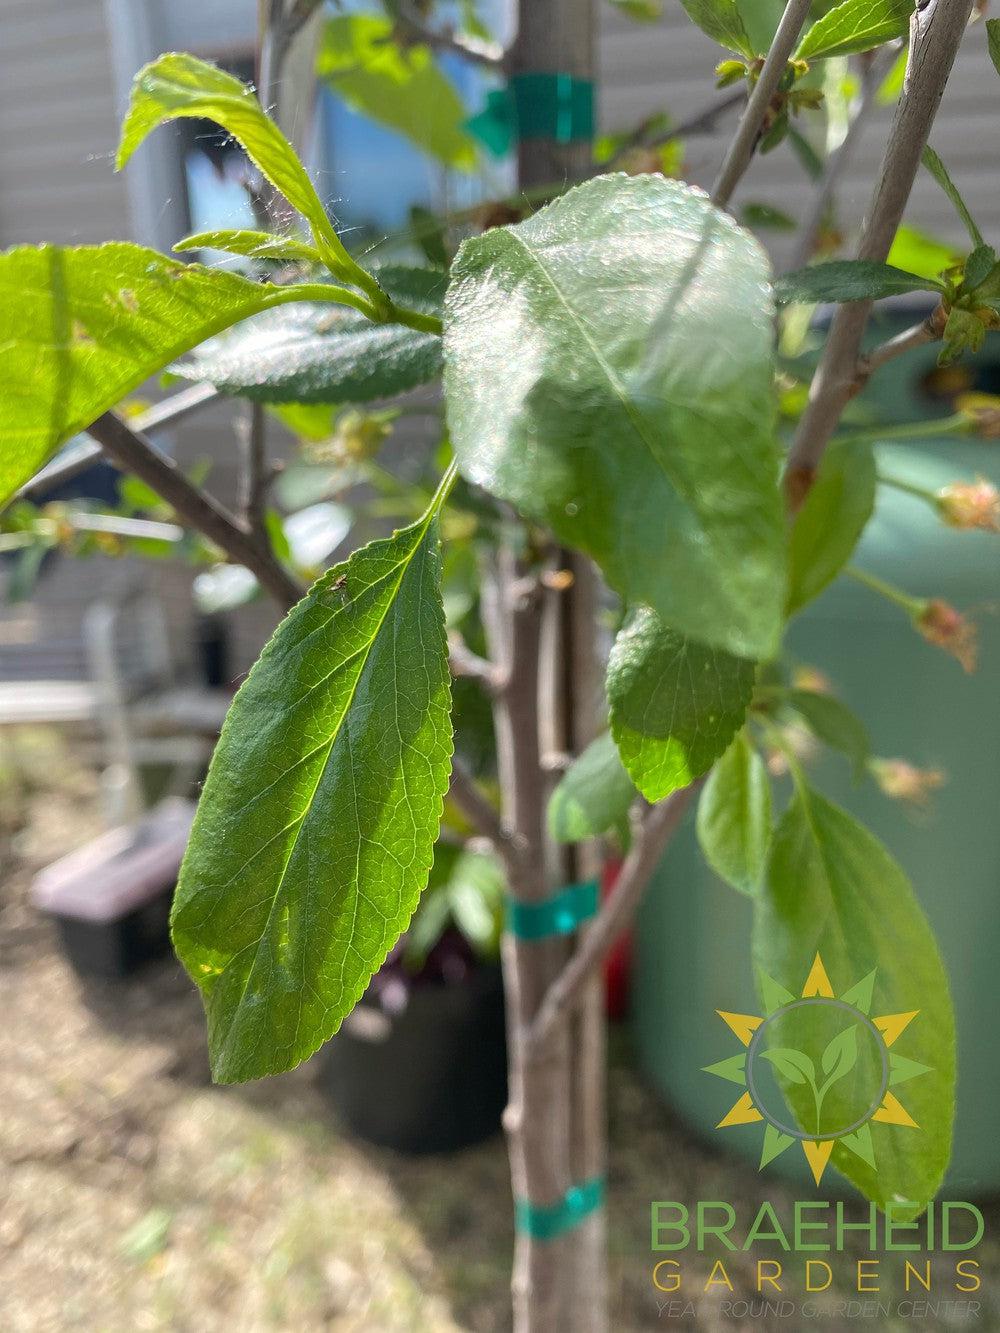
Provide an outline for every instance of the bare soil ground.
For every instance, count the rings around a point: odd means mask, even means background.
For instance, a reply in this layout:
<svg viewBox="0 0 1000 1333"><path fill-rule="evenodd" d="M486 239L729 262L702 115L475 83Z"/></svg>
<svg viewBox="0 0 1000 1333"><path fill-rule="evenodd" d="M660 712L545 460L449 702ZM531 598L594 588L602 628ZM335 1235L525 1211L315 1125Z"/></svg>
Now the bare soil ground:
<svg viewBox="0 0 1000 1333"><path fill-rule="evenodd" d="M0 770L0 1333L176 1331L193 1333L333 1330L372 1333L505 1330L508 1326L507 1276L511 1249L511 1209L504 1148L500 1138L448 1158L407 1159L346 1137L312 1083L310 1070L236 1089L212 1088L208 1078L200 1004L176 964L165 960L123 984L84 983L65 965L55 933L26 903L26 888L35 870L100 830L96 775L49 733L22 734ZM945 1314L877 1320L836 1310L852 1294L854 1253L837 1266L835 1288L821 1297L829 1313L805 1318L800 1276L791 1281L792 1314L725 1313L720 1294L701 1295L714 1255L684 1256L684 1286L671 1310L651 1286L650 1199L728 1199L752 1214L764 1196L786 1208L791 1193L714 1154L680 1128L630 1069L626 1042L617 1041L612 1075L609 1204L613 1328L648 1329L954 1328L999 1329L1000 1253L990 1236L977 1254L985 1269L979 1318L969 1323ZM738 1253L727 1265L736 1300L753 1297L754 1260ZM951 1262L933 1297L955 1297ZM881 1299L903 1298L894 1264Z"/></svg>

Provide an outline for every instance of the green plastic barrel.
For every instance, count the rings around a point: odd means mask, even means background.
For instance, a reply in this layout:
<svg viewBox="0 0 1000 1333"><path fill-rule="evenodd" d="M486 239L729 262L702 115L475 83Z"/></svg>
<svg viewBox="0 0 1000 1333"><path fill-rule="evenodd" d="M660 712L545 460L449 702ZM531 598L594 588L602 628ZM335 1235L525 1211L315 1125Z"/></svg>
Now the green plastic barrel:
<svg viewBox="0 0 1000 1333"><path fill-rule="evenodd" d="M881 839L906 870L934 928L950 977L957 1019L959 1069L954 1152L947 1185L955 1198L1000 1191L1000 1063L995 1056L1000 967L1000 535L947 529L925 501L880 486L877 508L856 553L855 564L917 596L941 596L979 621L980 665L969 677L952 657L921 640L903 611L848 578L841 578L792 623L788 647L802 662L818 666L870 729L874 753L945 771L947 779L926 813L915 814L885 797L870 779L856 786L845 760L826 752L810 771L819 789L852 812ZM759 1013L750 963L751 903L708 871L697 846L690 813L652 883L638 918L633 1013L639 1060L648 1076L691 1126L723 1148L759 1160L760 1125L713 1130L733 1100L731 1087L700 1070L733 1053L733 1038L715 1012ZM878 447L879 470L928 489L982 475L1000 486L1000 444L953 437L915 445ZM880 388L878 404L889 421L925 418L935 410L921 400L918 386L935 361L933 352L903 357ZM767 1169L807 1181L803 1156L786 1152Z"/></svg>

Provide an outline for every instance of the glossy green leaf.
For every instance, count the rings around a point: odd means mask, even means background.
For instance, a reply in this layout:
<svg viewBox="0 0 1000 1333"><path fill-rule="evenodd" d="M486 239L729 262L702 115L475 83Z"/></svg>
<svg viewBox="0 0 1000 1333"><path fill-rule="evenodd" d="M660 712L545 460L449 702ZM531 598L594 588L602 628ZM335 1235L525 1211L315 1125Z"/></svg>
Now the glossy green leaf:
<svg viewBox="0 0 1000 1333"><path fill-rule="evenodd" d="M835 1144L831 1162L869 1198L882 1205L895 1198L923 1204L935 1196L949 1159L954 1106L955 1030L948 983L931 929L901 868L878 841L848 814L808 788L797 793L775 832L764 891L755 899L753 954L760 970L784 984L802 983L819 951L836 995L842 995L876 969L872 1017L919 1011L898 1041L898 1052L930 1066L933 1071L911 1081L899 1095L919 1129L877 1122L870 1124L875 1166L840 1140ZM838 1108L869 1104L882 1082L881 1057L874 1042L863 1040L855 1064L826 1095L827 1123L837 1123ZM785 1080L784 1092L800 1126L813 1130L814 1098L795 1083Z"/></svg>
<svg viewBox="0 0 1000 1333"><path fill-rule="evenodd" d="M129 108L123 125L116 163L120 170L147 136L157 127L180 116L214 120L238 141L261 172L309 222L316 242L334 271L348 277L355 266L337 236L308 175L292 147L273 120L265 114L253 92L237 78L189 54L173 53L162 55L139 70L134 79Z"/></svg>
<svg viewBox="0 0 1000 1333"><path fill-rule="evenodd" d="M637 794L635 787L623 766L614 742L607 732L592 742L572 763L553 792L548 809L548 822L551 835L558 841L567 843L585 840L613 829L621 829L626 822L629 809Z"/></svg>
<svg viewBox="0 0 1000 1333"><path fill-rule="evenodd" d="M441 372L441 338L398 325L374 324L355 310L319 304L303 304L247 322L200 347L188 360L173 367L176 372L197 381L209 381L224 392L272 403L364 403L398 394L435 379ZM440 313L445 277L439 270L394 268L375 270L381 285L393 298L429 315Z"/></svg>
<svg viewBox="0 0 1000 1333"><path fill-rule="evenodd" d="M755 52L735 0L682 0L683 5L690 18L710 37L725 47L748 57L753 57Z"/></svg>
<svg viewBox="0 0 1000 1333"><path fill-rule="evenodd" d="M792 614L814 598L837 576L848 560L873 511L876 491L876 469L871 445L866 442L836 442L826 451L816 479L794 521L790 536L788 613Z"/></svg>
<svg viewBox="0 0 1000 1333"><path fill-rule="evenodd" d="M696 822L698 840L708 863L718 875L740 891L751 895L757 891L763 876L771 831L771 790L765 764L741 731L711 771L700 796Z"/></svg>
<svg viewBox="0 0 1000 1333"><path fill-rule="evenodd" d="M342 295L339 288L314 284L284 287L254 282L232 273L167 259L157 252L130 244L116 243L93 247L23 246L0 255L0 344L4 349L4 411L0 426L0 503L31 478L59 447L184 351L248 316L279 305L329 293L332 301Z"/></svg>
<svg viewBox="0 0 1000 1333"><path fill-rule="evenodd" d="M906 34L913 9L912 0L844 0L815 22L801 40L794 58L809 60L837 56L844 56L869 50Z"/></svg>
<svg viewBox="0 0 1000 1333"><path fill-rule="evenodd" d="M498 228L466 241L453 264L445 311L445 379L451 437L462 474L551 528L561 540L592 555L627 602L653 606L667 622L700 641L749 656L773 653L780 636L786 529L775 474L772 313L766 295L767 261L755 240L691 188L656 176L609 175L580 185L518 226Z"/></svg>
<svg viewBox="0 0 1000 1333"><path fill-rule="evenodd" d="M449 675L440 596L436 506L416 524L362 549L324 575L280 625L235 698L211 764L179 879L171 921L176 952L201 991L207 1014L213 1074L218 1081L241 1081L292 1068L334 1033L408 923L428 874L449 776L451 743Z"/></svg>
<svg viewBox="0 0 1000 1333"><path fill-rule="evenodd" d="M833 696L806 690L792 689L784 696L786 703L801 716L815 736L825 744L839 750L851 760L856 776L862 776L871 753L871 744L867 729L859 717L849 708Z"/></svg>
<svg viewBox="0 0 1000 1333"><path fill-rule="evenodd" d="M326 25L318 58L317 73L337 95L358 112L404 135L420 148L455 169L472 170L477 160L475 144L463 128L467 113L454 86L437 65L426 45L402 45L393 40L393 24L389 18L371 14L333 16Z"/></svg>
<svg viewBox="0 0 1000 1333"><path fill-rule="evenodd" d="M1000 74L1000 19L994 18L985 20L988 42L988 49L991 60L998 74Z"/></svg>
<svg viewBox="0 0 1000 1333"><path fill-rule="evenodd" d="M773 284L778 302L796 301L809 303L820 302L840 302L878 298L920 290L942 291L940 284L931 279L873 261L843 260L816 264L782 276Z"/></svg>
<svg viewBox="0 0 1000 1333"><path fill-rule="evenodd" d="M209 231L193 234L176 243L173 248L177 253L205 249L213 249L261 260L272 260L318 264L322 262L322 256L316 248L297 238L244 229Z"/></svg>
<svg viewBox="0 0 1000 1333"><path fill-rule="evenodd" d="M924 148L921 160L951 202L966 228L974 247L984 246L984 239L977 225L971 215L963 198L951 179L940 157L929 144Z"/></svg>
<svg viewBox="0 0 1000 1333"><path fill-rule="evenodd" d="M744 721L754 685L755 663L689 640L663 624L652 611L644 608L634 611L615 641L608 664L607 689L611 712L611 730L623 762L635 785L649 801L657 801L703 774L727 748Z"/></svg>

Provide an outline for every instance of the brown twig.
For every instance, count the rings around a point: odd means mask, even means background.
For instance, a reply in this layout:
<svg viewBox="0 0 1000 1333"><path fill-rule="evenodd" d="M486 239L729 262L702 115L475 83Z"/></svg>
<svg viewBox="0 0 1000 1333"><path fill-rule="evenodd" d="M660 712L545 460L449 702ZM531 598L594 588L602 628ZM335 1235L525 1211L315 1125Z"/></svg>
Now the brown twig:
<svg viewBox="0 0 1000 1333"><path fill-rule="evenodd" d="M502 69L506 60L505 51L497 44L459 33L452 26L436 28L425 22L413 8L401 0L393 8L397 27L403 36L436 50L454 53L465 59L495 71Z"/></svg>
<svg viewBox="0 0 1000 1333"><path fill-rule="evenodd" d="M744 90L739 88L677 124L650 136L648 125L658 117L650 117L644 121L601 169L612 170L625 159L632 150L645 148L650 149L660 147L674 140L714 131L718 118L745 100Z"/></svg>
<svg viewBox="0 0 1000 1333"><path fill-rule="evenodd" d="M240 481L240 512L247 530L259 540L267 542L265 515L267 496L274 473L268 462L266 442L267 419L263 404L250 401L237 421L237 430L244 452Z"/></svg>
<svg viewBox="0 0 1000 1333"><path fill-rule="evenodd" d="M767 114L811 6L811 0L788 0L760 74L747 102L746 108L720 170L711 194L713 202L720 208L726 208L736 187L750 163L759 140Z"/></svg>
<svg viewBox="0 0 1000 1333"><path fill-rule="evenodd" d="M908 70L886 148L881 171L865 221L857 253L859 259L884 262L903 215L924 148L972 8L972 0L929 0L911 19ZM873 301L867 300L839 305L811 387L810 396L791 450L785 477L789 504L796 508L808 491L822 455L857 384L859 351Z"/></svg>
<svg viewBox="0 0 1000 1333"><path fill-rule="evenodd" d="M220 503L185 477L174 462L160 451L150 440L135 431L113 412L106 412L89 427L89 432L105 452L119 467L132 473L154 489L175 511L186 524L196 529L217 545L235 562L251 570L265 589L285 608L299 600L304 590L276 559L265 541L251 533Z"/></svg>
<svg viewBox="0 0 1000 1333"><path fill-rule="evenodd" d="M871 374L896 357L910 350L941 338L947 317L942 307L938 306L928 317L877 346L867 353L859 357L856 368L856 381L858 390L864 386Z"/></svg>
<svg viewBox="0 0 1000 1333"><path fill-rule="evenodd" d="M552 1032L568 1016L582 993L589 975L601 964L635 911L650 877L680 821L698 784L694 783L647 809L637 829L631 849L623 864L614 889L594 919L578 950L548 990L524 1039L528 1057L543 1051Z"/></svg>
<svg viewBox="0 0 1000 1333"><path fill-rule="evenodd" d="M520 874L522 862L519 842L516 837L504 824L499 811L459 757L455 756L452 763L451 783L449 793L452 800L476 831L491 842L504 863L508 876L512 881Z"/></svg>
<svg viewBox="0 0 1000 1333"><path fill-rule="evenodd" d="M449 666L453 677L471 679L476 681L492 696L502 685L501 673L491 661L476 654L469 648L464 639L457 631L451 631L448 636L449 652Z"/></svg>

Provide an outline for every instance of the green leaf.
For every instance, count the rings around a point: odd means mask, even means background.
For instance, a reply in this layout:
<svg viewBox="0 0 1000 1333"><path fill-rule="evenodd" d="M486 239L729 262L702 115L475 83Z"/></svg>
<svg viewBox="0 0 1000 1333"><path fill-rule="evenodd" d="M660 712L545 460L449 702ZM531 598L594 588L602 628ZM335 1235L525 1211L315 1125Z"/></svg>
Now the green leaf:
<svg viewBox="0 0 1000 1333"><path fill-rule="evenodd" d="M774 1048L761 1050L760 1054L761 1058L768 1060L789 1083L813 1086L815 1082L815 1069L812 1059L806 1054L793 1048Z"/></svg>
<svg viewBox="0 0 1000 1333"><path fill-rule="evenodd" d="M941 285L933 280L874 261L844 260L816 264L779 277L773 285L778 302L839 302L879 298L919 290L943 291Z"/></svg>
<svg viewBox="0 0 1000 1333"><path fill-rule="evenodd" d="M333 17L326 25L318 58L317 73L337 95L358 112L401 133L426 152L455 169L472 170L478 160L474 143L463 128L467 113L453 84L440 70L426 45L401 45L393 40L393 21L380 15L358 14Z"/></svg>
<svg viewBox="0 0 1000 1333"><path fill-rule="evenodd" d="M986 19L985 24L987 33L989 54L992 62L998 74L1000 74L1000 19Z"/></svg>
<svg viewBox="0 0 1000 1333"><path fill-rule="evenodd" d="M704 773L727 748L744 720L754 685L755 663L691 641L663 624L653 612L642 607L633 613L615 641L608 664L607 687L611 713L611 730L623 762L635 785L649 801L655 802Z"/></svg>
<svg viewBox="0 0 1000 1333"><path fill-rule="evenodd" d="M661 18L663 13L662 0L609 0L613 7L634 20L648 22L655 21Z"/></svg>
<svg viewBox="0 0 1000 1333"><path fill-rule="evenodd" d="M906 34L913 9L912 0L844 0L815 22L802 39L794 58L808 60L846 55L866 51Z"/></svg>
<svg viewBox="0 0 1000 1333"><path fill-rule="evenodd" d="M690 18L710 37L725 47L750 58L756 55L735 0L682 0L683 5Z"/></svg>
<svg viewBox="0 0 1000 1333"><path fill-rule="evenodd" d="M855 713L834 697L812 691L793 689L784 696L786 703L800 715L817 738L846 755L852 762L856 778L863 776L871 751L870 739L865 725Z"/></svg>
<svg viewBox="0 0 1000 1333"><path fill-rule="evenodd" d="M975 248L965 261L961 290L963 294L973 292L984 283L994 270L997 263L997 255L991 246L984 244Z"/></svg>
<svg viewBox="0 0 1000 1333"><path fill-rule="evenodd" d="M758 244L696 190L663 177L609 175L586 182L517 226L497 228L464 243L453 265L445 312L445 376L450 432L462 474L551 528L561 540L592 555L627 602L653 606L669 624L703 642L744 655L771 655L780 637L785 535L775 462L772 313L760 295L768 264Z"/></svg>
<svg viewBox="0 0 1000 1333"><path fill-rule="evenodd" d="M274 260L320 264L323 257L316 248L297 238L244 229L210 231L193 234L176 243L173 248L177 253L205 249L213 249L261 260Z"/></svg>
<svg viewBox="0 0 1000 1333"><path fill-rule="evenodd" d="M836 442L826 451L816 479L794 521L790 536L788 613L793 614L814 598L836 577L848 560L873 511L876 491L876 469L871 445L866 442Z"/></svg>
<svg viewBox="0 0 1000 1333"><path fill-rule="evenodd" d="M548 824L552 837L559 842L571 843L597 836L611 829L621 829L626 822L629 809L637 793L634 785L624 768L611 735L604 733L588 745L569 767L552 794L548 809Z"/></svg>
<svg viewBox="0 0 1000 1333"><path fill-rule="evenodd" d="M798 791L775 832L765 890L756 898L753 943L755 962L766 974L790 983L806 974L818 950L837 994L876 968L875 1015L921 1011L899 1042L900 1053L915 1056L934 1070L907 1087L904 1103L920 1130L872 1123L875 1168L840 1142L833 1147L833 1164L869 1198L883 1206L895 1197L923 1204L937 1193L949 1158L954 1105L955 1031L947 980L934 937L904 873L874 836L844 811L804 786ZM830 1115L833 1123L839 1104L868 1104L881 1081L881 1058L874 1042L863 1042L850 1079L842 1079ZM790 1083L784 1091L802 1128L813 1130L814 1102Z"/></svg>
<svg viewBox="0 0 1000 1333"><path fill-rule="evenodd" d="M266 115L250 89L237 78L189 54L171 53L162 55L139 70L133 83L129 108L122 129L116 164L120 170L147 136L157 127L179 117L205 118L217 123L238 141L261 172L307 220L325 260L334 272L349 278L356 267L338 238L306 171L292 147L273 120Z"/></svg>
<svg viewBox="0 0 1000 1333"><path fill-rule="evenodd" d="M949 199L964 224L974 247L984 246L984 240L961 195L951 179L941 158L929 144L924 149L921 160Z"/></svg>
<svg viewBox="0 0 1000 1333"><path fill-rule="evenodd" d="M981 319L974 313L956 306L950 310L942 337L942 348L938 358L938 365L949 365L967 351L975 353L980 350L985 339L986 328Z"/></svg>
<svg viewBox="0 0 1000 1333"><path fill-rule="evenodd" d="M235 698L210 767L178 883L172 916L174 948L201 992L207 1013L213 1074L218 1081L241 1081L293 1068L336 1031L408 923L427 879L449 776L451 742L449 677L440 595L436 501L418 523L371 544L325 574L280 625Z"/></svg>
<svg viewBox="0 0 1000 1333"><path fill-rule="evenodd" d="M780 231L794 231L799 224L792 217L771 205L761 202L749 202L742 207L742 219L745 226Z"/></svg>
<svg viewBox="0 0 1000 1333"><path fill-rule="evenodd" d="M926 278L934 278L960 261L961 256L951 247L910 226L902 225L898 229L887 259L889 264Z"/></svg>
<svg viewBox="0 0 1000 1333"><path fill-rule="evenodd" d="M715 872L739 891L751 895L757 891L763 875L771 830L771 791L765 764L741 731L712 770L699 799L696 824L698 840L708 863Z"/></svg>
<svg viewBox="0 0 1000 1333"><path fill-rule="evenodd" d="M823 1087L828 1088L851 1072L857 1062L859 1053L858 1042L858 1030L855 1025L844 1029L833 1037L824 1049L821 1059L822 1072L828 1076Z"/></svg>
<svg viewBox="0 0 1000 1333"><path fill-rule="evenodd" d="M303 304L254 319L198 348L191 358L173 367L175 372L195 380L211 382L222 391L270 403L364 403L398 394L435 379L441 372L441 338L399 325L375 324L355 310L319 304ZM380 283L392 298L428 314L439 314L446 276L435 270L391 267L374 271Z"/></svg>
<svg viewBox="0 0 1000 1333"><path fill-rule="evenodd" d="M44 464L61 444L87 426L180 354L235 322L271 307L329 293L331 301L343 298L339 288L314 284L282 287L254 282L233 273L168 259L157 252L130 244L116 243L93 247L20 246L0 255L0 346L4 346L4 412L0 427L0 503L7 499Z"/></svg>

